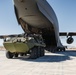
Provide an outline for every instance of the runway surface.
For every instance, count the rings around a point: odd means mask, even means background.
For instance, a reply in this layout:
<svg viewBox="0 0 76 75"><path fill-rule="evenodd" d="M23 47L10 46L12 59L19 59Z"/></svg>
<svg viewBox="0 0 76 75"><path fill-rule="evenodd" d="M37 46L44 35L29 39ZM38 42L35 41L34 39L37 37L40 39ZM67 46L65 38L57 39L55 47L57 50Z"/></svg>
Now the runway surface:
<svg viewBox="0 0 76 75"><path fill-rule="evenodd" d="M62 52L54 53L50 53L50 52L45 54L45 56L37 59L29 59L25 57L20 57L12 59L7 59L5 55L6 52L4 51L0 51L0 75L76 75L76 51L68 50L70 51Z"/></svg>

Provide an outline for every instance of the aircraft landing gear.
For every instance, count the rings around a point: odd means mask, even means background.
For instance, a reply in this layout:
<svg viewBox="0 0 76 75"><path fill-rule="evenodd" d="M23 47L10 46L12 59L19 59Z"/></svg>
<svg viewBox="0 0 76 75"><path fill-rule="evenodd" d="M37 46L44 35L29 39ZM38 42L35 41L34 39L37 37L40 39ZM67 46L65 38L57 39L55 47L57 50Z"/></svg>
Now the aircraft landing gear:
<svg viewBox="0 0 76 75"><path fill-rule="evenodd" d="M57 50L58 52L65 51L65 47L57 47Z"/></svg>
<svg viewBox="0 0 76 75"><path fill-rule="evenodd" d="M52 53L59 52L65 51L65 47L56 47L51 50Z"/></svg>

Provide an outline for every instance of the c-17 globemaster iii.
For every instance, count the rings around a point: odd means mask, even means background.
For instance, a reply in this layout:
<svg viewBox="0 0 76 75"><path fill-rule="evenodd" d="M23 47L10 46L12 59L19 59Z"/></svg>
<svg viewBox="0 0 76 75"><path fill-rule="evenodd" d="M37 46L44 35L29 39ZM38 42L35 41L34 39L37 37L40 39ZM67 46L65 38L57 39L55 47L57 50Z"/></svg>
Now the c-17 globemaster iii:
<svg viewBox="0 0 76 75"><path fill-rule="evenodd" d="M24 55L30 54L30 58L34 58L33 59L44 56L45 51L44 50L46 49L52 52L61 51L65 51L65 49L60 40L59 36L68 36L66 37L71 36L67 39L67 43L71 44L73 41L72 35L73 35L75 33L70 33L68 34L68 33L65 32L59 33L59 29L58 25L59 27L58 21L56 15L54 11L47 1L45 0L13 0L14 2L14 6L16 17L18 22L21 26L24 31L24 34L12 35L5 35L0 36L0 38L4 39L4 47L5 47L7 52L6 53L6 57L9 58L18 57L19 53L21 56ZM70 36L69 34L71 34Z"/></svg>

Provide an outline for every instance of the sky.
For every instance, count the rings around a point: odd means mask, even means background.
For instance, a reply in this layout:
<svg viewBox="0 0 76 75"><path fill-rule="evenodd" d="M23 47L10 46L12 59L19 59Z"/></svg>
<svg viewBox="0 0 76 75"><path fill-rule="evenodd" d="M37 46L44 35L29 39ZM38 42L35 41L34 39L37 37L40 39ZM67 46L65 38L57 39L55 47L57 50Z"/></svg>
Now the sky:
<svg viewBox="0 0 76 75"><path fill-rule="evenodd" d="M57 16L59 24L59 31L62 32L76 32L76 0L47 0L50 5L51 5ZM23 32L23 31L21 27L19 26L21 25L18 25L15 15L14 10L13 4L14 6L13 1L14 0L0 0L0 35L16 34L24 33ZM62 38L64 37L61 37L62 43L65 44L66 44L66 37ZM1 40L0 40L0 44L1 46L3 41ZM72 44L75 45L76 43L76 38L75 40L75 42ZM75 39L76 37L74 37Z"/></svg>

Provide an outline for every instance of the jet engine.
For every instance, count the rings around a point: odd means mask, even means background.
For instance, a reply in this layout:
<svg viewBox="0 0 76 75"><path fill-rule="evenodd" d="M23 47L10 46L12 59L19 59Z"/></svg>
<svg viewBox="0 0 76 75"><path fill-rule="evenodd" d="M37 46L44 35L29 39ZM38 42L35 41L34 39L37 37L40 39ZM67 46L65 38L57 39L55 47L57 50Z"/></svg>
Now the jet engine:
<svg viewBox="0 0 76 75"><path fill-rule="evenodd" d="M71 35L67 40L66 42L69 44L72 44L74 40Z"/></svg>

